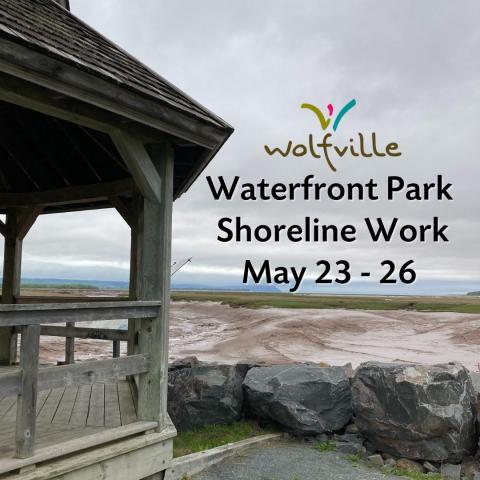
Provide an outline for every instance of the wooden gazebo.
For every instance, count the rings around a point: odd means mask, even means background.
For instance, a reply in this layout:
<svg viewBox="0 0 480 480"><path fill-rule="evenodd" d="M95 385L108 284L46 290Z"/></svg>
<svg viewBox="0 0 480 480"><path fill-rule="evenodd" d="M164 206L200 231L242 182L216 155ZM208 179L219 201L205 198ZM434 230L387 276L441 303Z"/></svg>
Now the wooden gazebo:
<svg viewBox="0 0 480 480"><path fill-rule="evenodd" d="M185 192L231 134L233 128L71 14L66 0L0 0L0 212L7 220L0 222L0 231L5 239L4 264L0 320L0 478L38 479L55 478L67 480L87 478L129 480L144 478L161 479L172 458L171 439L176 433L167 415L168 331L172 202ZM20 294L22 242L38 215L115 207L131 228L130 298L119 300L91 299L87 302L23 298ZM73 364L70 356L64 366L38 367L40 335L64 335L71 350L72 338L100 338L116 342L128 341L128 355L106 359ZM129 333L75 326L76 322L129 318ZM20 348L17 353L17 336L20 335Z"/></svg>

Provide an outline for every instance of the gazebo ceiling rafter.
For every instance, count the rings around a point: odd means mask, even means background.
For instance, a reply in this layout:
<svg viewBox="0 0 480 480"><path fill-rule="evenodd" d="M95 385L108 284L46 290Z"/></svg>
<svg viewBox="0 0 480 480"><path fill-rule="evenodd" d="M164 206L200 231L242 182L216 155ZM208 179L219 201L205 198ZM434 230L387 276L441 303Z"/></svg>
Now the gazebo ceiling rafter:
<svg viewBox="0 0 480 480"><path fill-rule="evenodd" d="M51 0L0 0L0 38L3 44L0 53L0 99L99 131L110 134L116 129L125 130L149 141L161 141L166 137L177 146L175 162L182 162L181 174L176 167L174 193L176 198L187 189L234 130L231 126L156 73ZM203 150L193 156L181 151L200 146ZM190 165L185 165L187 156Z"/></svg>

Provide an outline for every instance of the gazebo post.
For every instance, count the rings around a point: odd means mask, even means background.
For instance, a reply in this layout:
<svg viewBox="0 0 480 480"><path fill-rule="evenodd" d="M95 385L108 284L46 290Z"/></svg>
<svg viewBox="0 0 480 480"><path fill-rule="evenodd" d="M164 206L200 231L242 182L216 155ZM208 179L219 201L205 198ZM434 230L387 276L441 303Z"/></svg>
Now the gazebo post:
<svg viewBox="0 0 480 480"><path fill-rule="evenodd" d="M173 174L174 158L172 146L166 144L151 146L150 151L151 160L161 179L160 202L155 198L144 198L143 207L140 212L139 252L140 256L138 281L140 281L140 295L142 300L161 300L162 304L159 317L140 321L139 342L140 353L149 353L151 357L151 368L149 372L140 376L139 380L138 413L141 420L158 420L160 429L166 426L167 420L169 313L171 272L170 274L171 256L171 235L173 192Z"/></svg>
<svg viewBox="0 0 480 480"><path fill-rule="evenodd" d="M3 272L2 295L2 303L13 303L20 292L21 259L22 251L22 240L19 239L17 233L17 210L13 209L9 209L6 214L6 218L4 236L4 259ZM14 362L16 354L16 348L13 347L16 342L16 336L11 328L2 326L0 334L0 365L9 365Z"/></svg>
<svg viewBox="0 0 480 480"><path fill-rule="evenodd" d="M131 258L133 285L130 290L130 295L140 300L158 300L162 302L161 312L158 317L139 320L136 324L133 338L138 338L138 344L133 347L140 353L149 353L151 365L149 372L139 376L138 389L138 415L140 420L157 421L161 430L167 422L168 358L171 247L171 225L172 219L174 155L172 146L168 143L152 144L147 147L139 140L125 132L116 131L111 137L129 169L141 193L140 200L133 211L136 217L132 222L132 247Z"/></svg>
<svg viewBox="0 0 480 480"><path fill-rule="evenodd" d="M140 195L137 193L132 196L131 212L132 210L131 235L130 262L129 297L129 299L133 301L139 299L137 298L138 292L138 255L138 218L140 205L143 200ZM130 355L137 353L136 338L136 333L139 327L137 320L131 319L128 323L128 341L127 350Z"/></svg>
<svg viewBox="0 0 480 480"><path fill-rule="evenodd" d="M2 292L2 303L10 304L16 303L20 293L22 248L23 240L41 211L41 207L34 207L30 208L8 208L6 215L6 222L2 226L1 230L5 240L4 245L4 259ZM17 335L8 327L2 327L0 330L0 365L9 365L15 363L16 359L17 345Z"/></svg>
<svg viewBox="0 0 480 480"><path fill-rule="evenodd" d="M130 265L129 288L129 300L133 301L138 300L137 278L138 272L138 257L137 253L138 249L138 214L140 202L142 200L141 195L137 192L132 192L132 199L128 202L117 196L110 197L109 200L112 205L122 217L130 228L131 232L130 239ZM136 344L136 333L138 330L137 320L133 319L128 319L128 332L127 355L134 355L137 351Z"/></svg>

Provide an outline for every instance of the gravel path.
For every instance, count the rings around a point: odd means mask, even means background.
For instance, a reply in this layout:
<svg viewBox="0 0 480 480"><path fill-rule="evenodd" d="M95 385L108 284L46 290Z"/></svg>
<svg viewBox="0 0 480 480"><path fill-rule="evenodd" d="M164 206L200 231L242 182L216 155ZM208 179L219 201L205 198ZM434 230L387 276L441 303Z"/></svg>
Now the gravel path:
<svg viewBox="0 0 480 480"><path fill-rule="evenodd" d="M296 442L275 442L268 445L256 447L243 454L226 460L193 477L193 480L340 480L398 480L402 477L386 475L362 465L355 466L346 459L344 455L334 452L319 452L310 445Z"/></svg>

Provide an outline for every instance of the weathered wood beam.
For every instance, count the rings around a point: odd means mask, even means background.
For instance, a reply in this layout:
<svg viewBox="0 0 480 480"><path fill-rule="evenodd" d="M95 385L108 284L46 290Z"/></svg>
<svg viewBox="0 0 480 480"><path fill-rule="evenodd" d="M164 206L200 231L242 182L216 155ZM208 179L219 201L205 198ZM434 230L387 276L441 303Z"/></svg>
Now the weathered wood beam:
<svg viewBox="0 0 480 480"><path fill-rule="evenodd" d="M151 299L162 300L162 309L157 316L140 321L139 352L148 352L151 356L151 369L139 377L138 394L138 415L141 420L158 420L160 429L167 423L168 349L170 286L172 204L173 200L173 174L174 160L173 149L168 143L150 147L150 154L154 165L162 182L160 200L144 198L143 209L140 213L138 246L139 268L137 275L138 297L144 300Z"/></svg>
<svg viewBox="0 0 480 480"><path fill-rule="evenodd" d="M13 303L15 297L19 297L20 289L21 257L22 249L22 241L18 235L18 219L19 213L18 209L11 208L7 211L6 218L6 232L4 258L3 278L2 291L2 303Z"/></svg>
<svg viewBox="0 0 480 480"><path fill-rule="evenodd" d="M157 170L154 165L143 143L137 138L123 131L117 130L111 134L112 140L127 166L139 189L144 197L157 202L161 202L161 185L162 183Z"/></svg>
<svg viewBox="0 0 480 480"><path fill-rule="evenodd" d="M4 260L3 271L2 294L2 303L8 304L12 304L20 294L21 268L22 247L23 241L18 235L19 213L18 209L8 208L6 216L6 234L4 244ZM13 332L11 328L0 328L0 365L7 365L15 363L16 359L17 343L17 335Z"/></svg>
<svg viewBox="0 0 480 480"><path fill-rule="evenodd" d="M125 198L118 196L112 196L108 198L112 205L118 212L129 226L132 227L134 220L134 213L131 208L131 204L126 201Z"/></svg>
<svg viewBox="0 0 480 480"><path fill-rule="evenodd" d="M119 116L206 147L212 148L230 134L232 129L219 119L203 118L197 118L162 99L151 99L144 95L133 92L112 82L91 74L77 67L21 45L4 39L0 53L0 70L14 76L53 91L95 106Z"/></svg>
<svg viewBox="0 0 480 480"><path fill-rule="evenodd" d="M139 267L138 263L140 259L139 256L139 222L141 214L143 210L143 199L139 193L136 193L132 198L132 202L131 206L133 214L133 222L131 226L130 260L129 291L129 299L132 301L138 300L138 275ZM133 318L128 320L128 339L127 354L130 355L137 353L137 333L139 329L139 321Z"/></svg>
<svg viewBox="0 0 480 480"><path fill-rule="evenodd" d="M91 384L116 379L122 379L129 375L142 374L149 370L151 361L147 354L111 359L80 363L55 367L48 367L39 369L38 378L39 390L48 390L54 388L79 384Z"/></svg>
<svg viewBox="0 0 480 480"><path fill-rule="evenodd" d="M17 230L18 239L22 240L24 239L39 216L43 210L43 206L39 205L36 205L32 207L19 210Z"/></svg>
<svg viewBox="0 0 480 480"><path fill-rule="evenodd" d="M80 384L91 384L99 382L103 382L114 379L122 379L129 375L143 374L149 370L151 364L151 360L149 354L140 354L138 355L128 356L112 359L100 360L89 362L84 362L71 365L65 365L41 368L38 369L38 391L47 390ZM21 371L14 373L0 374L0 396L9 396L20 394L22 390L23 380Z"/></svg>
<svg viewBox="0 0 480 480"><path fill-rule="evenodd" d="M69 121L78 125L106 133L110 133L113 129L127 126L121 121L122 117L109 113L102 109L71 98L67 96L59 96L50 90L1 72L0 77L0 100L17 105L63 120ZM160 141L165 138L165 135L149 127L132 123L128 125L129 130L136 133L147 141Z"/></svg>
<svg viewBox="0 0 480 480"><path fill-rule="evenodd" d="M71 335L65 335L65 364L75 364L75 336ZM66 328L72 329L75 328L75 322L66 322Z"/></svg>
<svg viewBox="0 0 480 480"><path fill-rule="evenodd" d="M59 457L72 456L69 461L75 464L74 468L70 465L65 466L65 457L63 462L64 470L60 466L59 470L67 475L77 468L87 468L87 474L83 469L74 477L78 479L92 478L88 466L97 465L102 472L112 472L112 466L105 466L105 462L118 456L136 451L144 453L145 448L158 443L164 443L175 435L175 429L171 427L164 432L153 435L137 435L157 428L157 422L135 422L130 424L119 427L102 430L96 433L87 435L74 439L62 442L60 446L56 444L38 449L34 455L28 459L20 459L2 458L0 465L0 475L24 468L30 468L36 464L41 464ZM108 478L114 478L120 480L130 480L138 477L139 465L145 459L137 458L133 460L120 457L120 464ZM41 473L41 465L37 472L21 475L27 478L48 478L49 473ZM160 463L168 468L169 464L161 459ZM126 439L126 444L122 442L120 447L118 441L122 439ZM117 469L121 469L121 476ZM79 457L73 456L80 453ZM13 478L19 475L13 474ZM127 474L123 475L126 470Z"/></svg>
<svg viewBox="0 0 480 480"><path fill-rule="evenodd" d="M158 299L153 301L139 301L93 302L46 304L10 304L0 305L0 326L34 325L41 324L89 321L94 321L135 318L149 318L157 316L161 309L161 303Z"/></svg>
<svg viewBox="0 0 480 480"><path fill-rule="evenodd" d="M7 207L35 206L42 207L54 205L64 205L72 203L85 202L89 202L107 199L112 196L131 194L135 189L135 182L130 178L120 180L95 184L34 192L24 193L0 193L0 205Z"/></svg>
<svg viewBox="0 0 480 480"><path fill-rule="evenodd" d="M5 237L6 237L7 233L7 228L5 223L1 220L0 221L0 234Z"/></svg>
<svg viewBox="0 0 480 480"><path fill-rule="evenodd" d="M33 455L35 442L36 422L37 386L39 355L40 325L37 325L23 327L21 338L20 377L20 390L18 394L16 418L16 456L19 458L27 458Z"/></svg>
<svg viewBox="0 0 480 480"><path fill-rule="evenodd" d="M118 340L114 340L113 343L112 350L113 350L112 354L113 358L119 358L120 356L120 343Z"/></svg>
<svg viewBox="0 0 480 480"><path fill-rule="evenodd" d="M128 334L125 330L101 328L60 326L52 325L41 325L41 335L46 336L72 337L76 338L89 339L116 341L128 341Z"/></svg>

